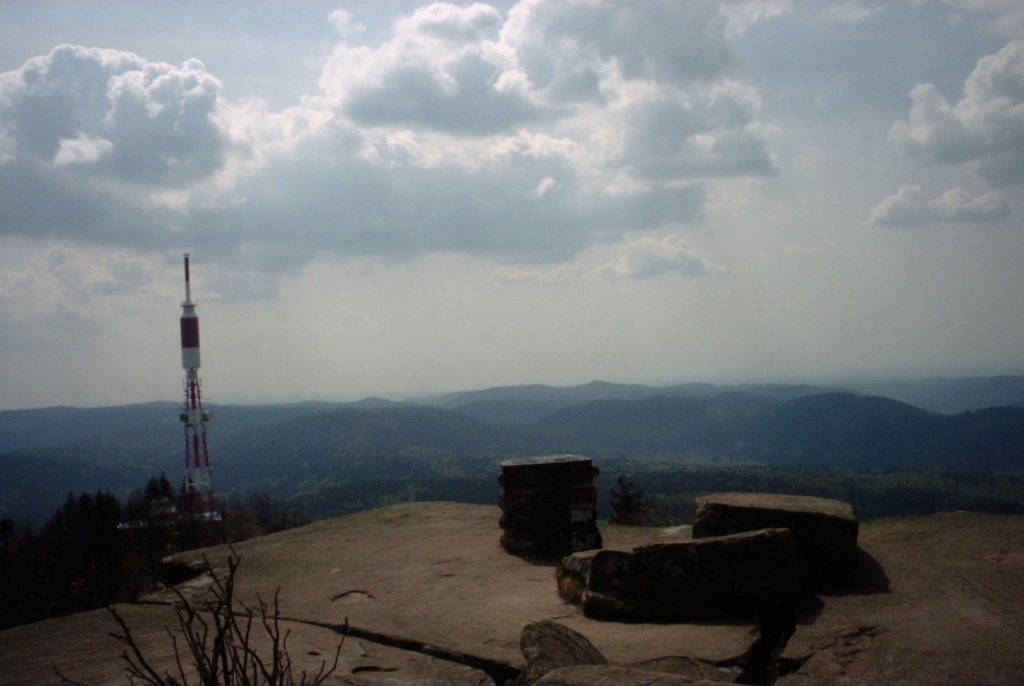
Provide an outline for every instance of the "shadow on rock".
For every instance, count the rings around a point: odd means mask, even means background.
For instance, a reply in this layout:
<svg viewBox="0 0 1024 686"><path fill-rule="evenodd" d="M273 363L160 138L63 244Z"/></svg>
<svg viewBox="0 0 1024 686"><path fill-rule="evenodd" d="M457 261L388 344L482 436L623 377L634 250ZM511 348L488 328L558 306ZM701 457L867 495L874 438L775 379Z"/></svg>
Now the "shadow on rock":
<svg viewBox="0 0 1024 686"><path fill-rule="evenodd" d="M856 566L846 578L821 581L812 585L812 590L825 596L865 595L886 594L891 592L890 581L882 565L869 553L862 548L858 548Z"/></svg>

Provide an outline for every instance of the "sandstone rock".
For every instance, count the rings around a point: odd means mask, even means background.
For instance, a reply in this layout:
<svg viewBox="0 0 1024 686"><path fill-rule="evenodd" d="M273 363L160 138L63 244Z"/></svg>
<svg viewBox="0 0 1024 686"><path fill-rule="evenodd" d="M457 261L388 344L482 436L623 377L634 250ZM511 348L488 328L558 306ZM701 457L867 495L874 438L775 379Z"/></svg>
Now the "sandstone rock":
<svg viewBox="0 0 1024 686"><path fill-rule="evenodd" d="M637 669L655 672L673 674L686 677L694 681L703 681L719 683L736 683L743 671L740 664L742 656L726 661L716 662L683 656L668 656L626 665Z"/></svg>
<svg viewBox="0 0 1024 686"><path fill-rule="evenodd" d="M515 684L531 684L549 672L562 667L586 665L608 665L607 660L590 642L586 637L552 620L543 621L529 624L523 629L520 640L520 648L529 665L520 677L516 679Z"/></svg>
<svg viewBox="0 0 1024 686"><path fill-rule="evenodd" d="M578 666L558 669L550 672L536 682L537 686L714 686L722 682L694 680L686 676L675 674L654 672L630 667L618 666Z"/></svg>
<svg viewBox="0 0 1024 686"><path fill-rule="evenodd" d="M560 593L565 600L579 604L587 617L621 621L684 621L725 615L737 611L750 611L790 594L802 581L800 565L790 532L785 529L767 529L758 531L678 543L643 546L630 553L615 551L590 551L567 556L556 573Z"/></svg>
<svg viewBox="0 0 1024 686"><path fill-rule="evenodd" d="M859 523L852 506L844 501L805 496L749 493L719 493L696 499L696 515L693 530L694 539L727 535L771 527L786 528L792 532L797 551L811 581L842 581L854 575L857 567L857 540Z"/></svg>

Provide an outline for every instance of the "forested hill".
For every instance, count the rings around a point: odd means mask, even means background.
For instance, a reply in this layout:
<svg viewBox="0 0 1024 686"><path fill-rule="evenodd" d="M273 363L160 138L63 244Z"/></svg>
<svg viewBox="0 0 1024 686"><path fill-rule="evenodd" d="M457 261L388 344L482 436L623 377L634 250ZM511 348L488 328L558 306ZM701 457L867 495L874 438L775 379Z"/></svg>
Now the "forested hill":
<svg viewBox="0 0 1024 686"><path fill-rule="evenodd" d="M582 453L600 460L652 460L696 464L815 465L854 469L894 466L1019 470L1024 466L1024 407L1001 407L943 416L890 399L835 392L806 395L779 387L772 393L731 391L705 397L664 396L593 400L554 409L533 420L484 421L478 417L481 401L494 413L504 401L522 409L523 398L471 399L463 408L449 409L375 401L344 405L306 404L255 407L227 406L216 408L210 438L215 485L219 494L245 496L259 491L320 506L328 499L372 505L399 492L410 498L421 492L461 498L460 487L476 494L466 498L491 500L498 461L512 456L557 453ZM0 432L6 445L29 442L29 446L0 456L0 516L44 520L69 492L109 490L122 497L162 471L176 479L181 470L181 431L177 406L167 403L106 410L93 425L74 417L61 426L63 409L0 413ZM63 444L55 440L87 429L87 435ZM58 422L51 433L43 430L47 419Z"/></svg>
<svg viewBox="0 0 1024 686"><path fill-rule="evenodd" d="M756 384L716 385L705 383L691 383L660 387L631 384L617 384L597 381L575 387L556 387L541 385L508 386L413 399L414 403L454 409L488 421L507 423L537 420L556 410L597 400L637 400L657 396L703 399L729 394L785 400L831 392L847 392L893 399L933 412L951 414L1000 406L1024 406L1024 376L991 376L960 378L937 378L910 380L895 379L882 382L855 382L822 386L783 384Z"/></svg>

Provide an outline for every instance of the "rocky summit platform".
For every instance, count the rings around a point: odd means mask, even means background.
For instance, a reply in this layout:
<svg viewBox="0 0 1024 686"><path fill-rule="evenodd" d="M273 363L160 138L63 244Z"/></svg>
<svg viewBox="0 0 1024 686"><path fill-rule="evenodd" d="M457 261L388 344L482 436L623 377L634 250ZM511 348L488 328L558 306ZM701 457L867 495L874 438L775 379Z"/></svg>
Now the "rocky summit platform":
<svg viewBox="0 0 1024 686"><path fill-rule="evenodd" d="M352 630L344 644L339 668L328 684L490 684L526 668L519 637L525 625L550 618L584 635L611 664L647 663L648 667L678 672L682 665L704 664L702 677L720 680L736 675L723 665L748 651L755 639L751 619L678 624L627 624L589 619L559 598L554 576L557 560L510 555L500 547L499 508L449 503L415 503L330 520L235 545L242 560L237 582L239 598L250 602L257 593L268 599L280 588L280 610L291 633L288 644L295 665L315 670L341 639L336 630L347 622ZM827 684L1024 684L1024 518L951 513L931 516L862 522L860 534L861 572L854 584L834 589L816 588L800 600L797 630L782 655L788 672L776 682L784 686L823 686ZM119 644L107 635L116 628L108 612L100 610L0 632L0 683L9 686L59 684L53 666L80 682L96 686L126 684ZM173 611L165 605L153 604L119 607L156 664L170 667L174 655L165 628L176 626ZM691 530L601 526L605 548L624 550L653 543L688 540ZM223 565L229 550L221 546L182 556L194 560L205 554L214 565Z"/></svg>

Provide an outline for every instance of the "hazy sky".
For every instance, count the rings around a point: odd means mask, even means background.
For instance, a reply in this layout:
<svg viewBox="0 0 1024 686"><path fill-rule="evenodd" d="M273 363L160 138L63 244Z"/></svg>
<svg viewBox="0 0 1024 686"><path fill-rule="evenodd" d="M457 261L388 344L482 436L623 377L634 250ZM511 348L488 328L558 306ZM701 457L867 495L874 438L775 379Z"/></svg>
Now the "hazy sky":
<svg viewBox="0 0 1024 686"><path fill-rule="evenodd" d="M88 407L180 397L178 319L183 292L182 253L189 251L202 334L204 392L212 402L387 397L525 383L820 380L1024 373L1024 13L1020 0L884 2L548 2L427 4L363 2L0 2L0 409L66 404Z"/></svg>

